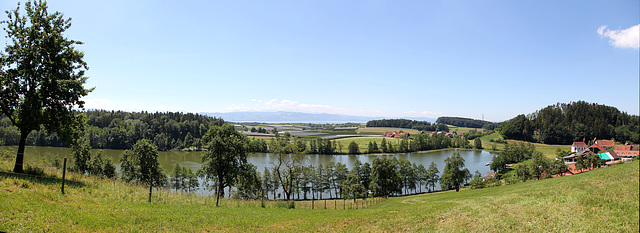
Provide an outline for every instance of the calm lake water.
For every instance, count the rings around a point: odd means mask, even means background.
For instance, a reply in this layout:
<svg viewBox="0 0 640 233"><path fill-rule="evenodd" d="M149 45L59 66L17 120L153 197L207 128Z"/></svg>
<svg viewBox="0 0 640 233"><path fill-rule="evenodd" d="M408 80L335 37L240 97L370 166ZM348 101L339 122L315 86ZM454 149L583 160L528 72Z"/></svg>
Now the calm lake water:
<svg viewBox="0 0 640 233"><path fill-rule="evenodd" d="M404 158L413 163L422 164L427 169L431 162L435 162L441 174L444 169L444 160L449 157L457 150L465 160L465 165L472 174L477 170L483 175L490 170L485 164L491 162L493 155L486 151L479 151L452 149L438 151L388 154L364 155L308 155L305 165L312 165L316 167L320 164L325 165L331 162L339 162L345 164L350 170L356 161L367 162L372 164L374 158L383 157L389 157ZM194 172L201 167L202 157L202 152L188 152L170 151L168 152L159 152L159 161L162 168L169 174L171 174L176 163L178 163L182 166L191 168ZM56 157L61 159L65 157L71 158L70 152L70 148L50 147L27 147L25 153L25 162L44 160L52 160ZM270 153L252 153L248 155L248 162L258 166L257 171L262 173L265 167L272 168ZM108 157L119 167L119 159L124 150L102 150L102 153ZM17 146L6 146L0 148L4 150L8 150L15 154L17 151ZM208 191L200 190L198 194L207 195ZM439 184L435 188L439 190Z"/></svg>

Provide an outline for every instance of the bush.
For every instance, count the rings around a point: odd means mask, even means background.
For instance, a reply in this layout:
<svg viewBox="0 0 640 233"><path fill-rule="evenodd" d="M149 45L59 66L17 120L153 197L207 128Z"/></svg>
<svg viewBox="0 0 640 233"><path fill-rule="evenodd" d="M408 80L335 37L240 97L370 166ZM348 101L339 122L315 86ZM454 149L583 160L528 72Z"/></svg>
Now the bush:
<svg viewBox="0 0 640 233"><path fill-rule="evenodd" d="M289 201L285 202L283 201L279 201L276 203L276 207L280 208L295 209L295 202L293 201Z"/></svg>
<svg viewBox="0 0 640 233"><path fill-rule="evenodd" d="M24 173L27 174L38 176L43 176L45 175L44 170L43 168L36 167L28 165L27 164L25 170L24 168Z"/></svg>

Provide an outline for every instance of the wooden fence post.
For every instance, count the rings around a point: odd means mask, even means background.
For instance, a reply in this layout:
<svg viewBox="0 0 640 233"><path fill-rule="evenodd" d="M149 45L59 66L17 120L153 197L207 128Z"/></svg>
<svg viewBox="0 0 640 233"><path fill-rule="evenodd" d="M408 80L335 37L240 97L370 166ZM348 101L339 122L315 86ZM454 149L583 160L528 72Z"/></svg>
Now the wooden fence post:
<svg viewBox="0 0 640 233"><path fill-rule="evenodd" d="M67 158L64 158L63 166L63 170L62 181L61 191L63 195L65 194L64 190L66 174L66 168Z"/></svg>

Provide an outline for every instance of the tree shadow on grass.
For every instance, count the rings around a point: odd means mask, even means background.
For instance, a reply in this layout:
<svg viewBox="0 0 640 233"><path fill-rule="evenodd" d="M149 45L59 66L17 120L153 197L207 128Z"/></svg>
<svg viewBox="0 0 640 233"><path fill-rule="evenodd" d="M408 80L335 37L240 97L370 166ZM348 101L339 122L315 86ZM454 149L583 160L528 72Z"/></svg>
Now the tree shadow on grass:
<svg viewBox="0 0 640 233"><path fill-rule="evenodd" d="M36 183L44 185L62 185L62 179L57 177L41 176L37 176L29 174L25 174L8 172L0 171L0 178L6 179L11 178L16 178L20 179L27 180L32 183ZM85 186L85 183L83 182L66 179L65 184L66 187L70 187L79 188Z"/></svg>

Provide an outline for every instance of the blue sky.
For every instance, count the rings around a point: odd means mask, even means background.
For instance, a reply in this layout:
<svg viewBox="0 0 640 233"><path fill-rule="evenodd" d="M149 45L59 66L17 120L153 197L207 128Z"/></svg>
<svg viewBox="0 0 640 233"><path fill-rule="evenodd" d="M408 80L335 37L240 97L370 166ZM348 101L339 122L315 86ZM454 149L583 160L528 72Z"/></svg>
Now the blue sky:
<svg viewBox="0 0 640 233"><path fill-rule="evenodd" d="M529 113L551 104L581 100L614 106L632 114L638 114L640 84L638 39L640 18L640 1L324 1L69 1L49 1L49 11L60 11L72 19L72 26L67 32L67 37L86 43L77 48L83 51L89 66L87 86L97 88L85 98L89 108L141 111L225 112L234 111L291 111L389 117L420 117L459 116L498 121ZM18 1L1 1L2 10L14 9Z"/></svg>

